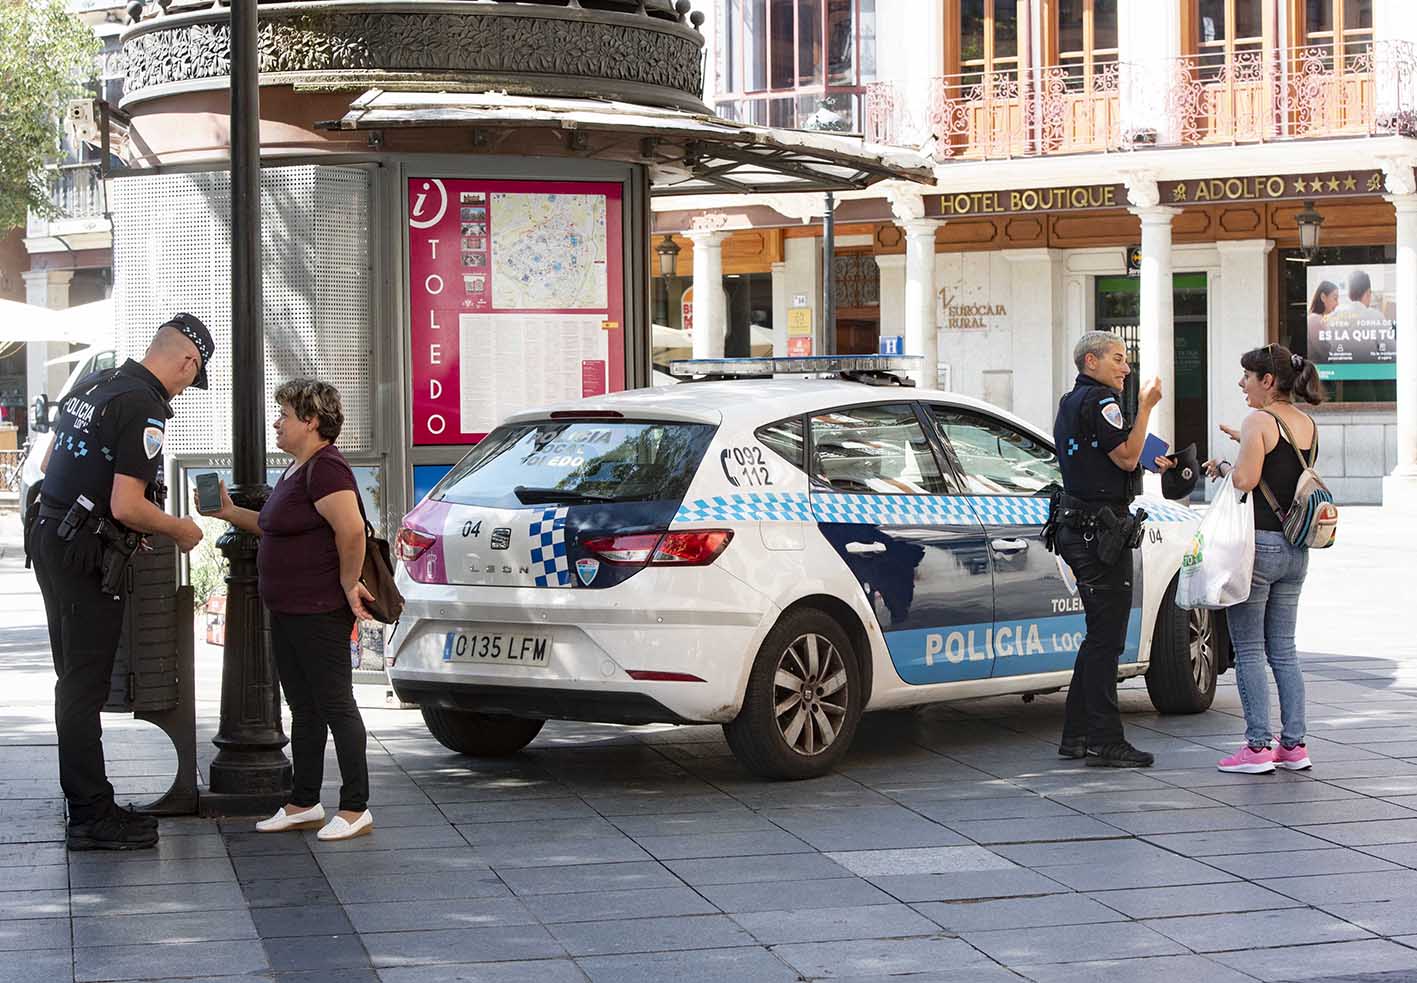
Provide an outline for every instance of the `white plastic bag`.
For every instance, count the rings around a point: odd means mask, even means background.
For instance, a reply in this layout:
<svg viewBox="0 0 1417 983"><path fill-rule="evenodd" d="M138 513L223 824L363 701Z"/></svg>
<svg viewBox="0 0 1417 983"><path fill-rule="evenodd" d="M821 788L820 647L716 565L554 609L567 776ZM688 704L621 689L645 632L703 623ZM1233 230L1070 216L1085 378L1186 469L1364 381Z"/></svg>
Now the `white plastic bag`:
<svg viewBox="0 0 1417 983"><path fill-rule="evenodd" d="M1183 555L1176 598L1177 605L1184 609L1221 609L1246 601L1250 593L1255 551L1255 534L1252 504L1234 489L1231 478L1226 476Z"/></svg>

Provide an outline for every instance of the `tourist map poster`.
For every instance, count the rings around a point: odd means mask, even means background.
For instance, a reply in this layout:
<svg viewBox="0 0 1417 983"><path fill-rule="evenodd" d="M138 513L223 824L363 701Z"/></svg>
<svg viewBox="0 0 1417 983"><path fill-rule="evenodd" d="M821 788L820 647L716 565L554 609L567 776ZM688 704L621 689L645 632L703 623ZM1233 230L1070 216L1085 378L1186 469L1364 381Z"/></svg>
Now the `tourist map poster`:
<svg viewBox="0 0 1417 983"><path fill-rule="evenodd" d="M474 444L511 413L544 404L617 391L624 388L622 187L613 183L474 180L412 177L408 182L409 272L414 445Z"/></svg>

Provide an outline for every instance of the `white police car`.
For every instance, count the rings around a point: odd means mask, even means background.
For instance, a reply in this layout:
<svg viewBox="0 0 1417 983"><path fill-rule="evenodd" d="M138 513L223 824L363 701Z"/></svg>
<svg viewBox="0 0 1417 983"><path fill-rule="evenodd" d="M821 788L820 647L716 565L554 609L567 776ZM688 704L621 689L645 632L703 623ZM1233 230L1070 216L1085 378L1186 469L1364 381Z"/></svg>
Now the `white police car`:
<svg viewBox="0 0 1417 983"><path fill-rule="evenodd" d="M1050 692L1066 685L1086 625L1071 574L1041 542L1050 491L1061 479L1051 440L1030 424L978 400L906 387L880 370L903 361L852 357L832 360L725 360L718 371L849 370L831 379L735 379L632 391L516 414L469 453L405 519L396 542L406 609L387 650L390 682L401 699L419 704L430 732L452 750L475 755L509 754L531 741L547 718L629 723L720 722L737 757L757 774L786 779L822 774L845 754L863 711L975 697ZM1181 555L1199 517L1183 504L1145 498L1136 503L1151 515L1141 553L1121 677L1145 674L1152 701L1162 712L1197 712L1209 707L1225 652L1223 625L1208 612L1184 613L1172 602Z"/></svg>

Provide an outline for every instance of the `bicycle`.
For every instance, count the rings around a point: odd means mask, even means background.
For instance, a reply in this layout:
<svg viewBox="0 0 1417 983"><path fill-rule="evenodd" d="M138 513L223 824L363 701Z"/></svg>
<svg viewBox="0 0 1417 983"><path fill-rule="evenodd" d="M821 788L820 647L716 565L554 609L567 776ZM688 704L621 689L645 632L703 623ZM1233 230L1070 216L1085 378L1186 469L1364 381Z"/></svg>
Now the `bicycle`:
<svg viewBox="0 0 1417 983"><path fill-rule="evenodd" d="M33 446L33 438L29 436L18 451L6 453L4 462L0 462L0 490L9 491L18 491L25 462ZM15 456L10 458L11 453Z"/></svg>

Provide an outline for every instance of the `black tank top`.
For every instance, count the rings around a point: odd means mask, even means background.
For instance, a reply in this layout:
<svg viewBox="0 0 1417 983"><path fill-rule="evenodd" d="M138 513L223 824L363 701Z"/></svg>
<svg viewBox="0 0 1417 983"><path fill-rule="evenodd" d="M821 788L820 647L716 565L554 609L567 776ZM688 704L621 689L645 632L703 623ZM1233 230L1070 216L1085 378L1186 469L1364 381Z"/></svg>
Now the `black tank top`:
<svg viewBox="0 0 1417 983"><path fill-rule="evenodd" d="M1276 445L1263 459L1261 478L1268 486L1282 510L1287 510L1293 501L1302 468L1294 448L1280 431ZM1283 531L1282 522L1258 486L1251 494L1254 510L1256 530ZM1308 458L1309 449L1302 449L1303 457ZM1317 437L1316 429L1311 441Z"/></svg>

